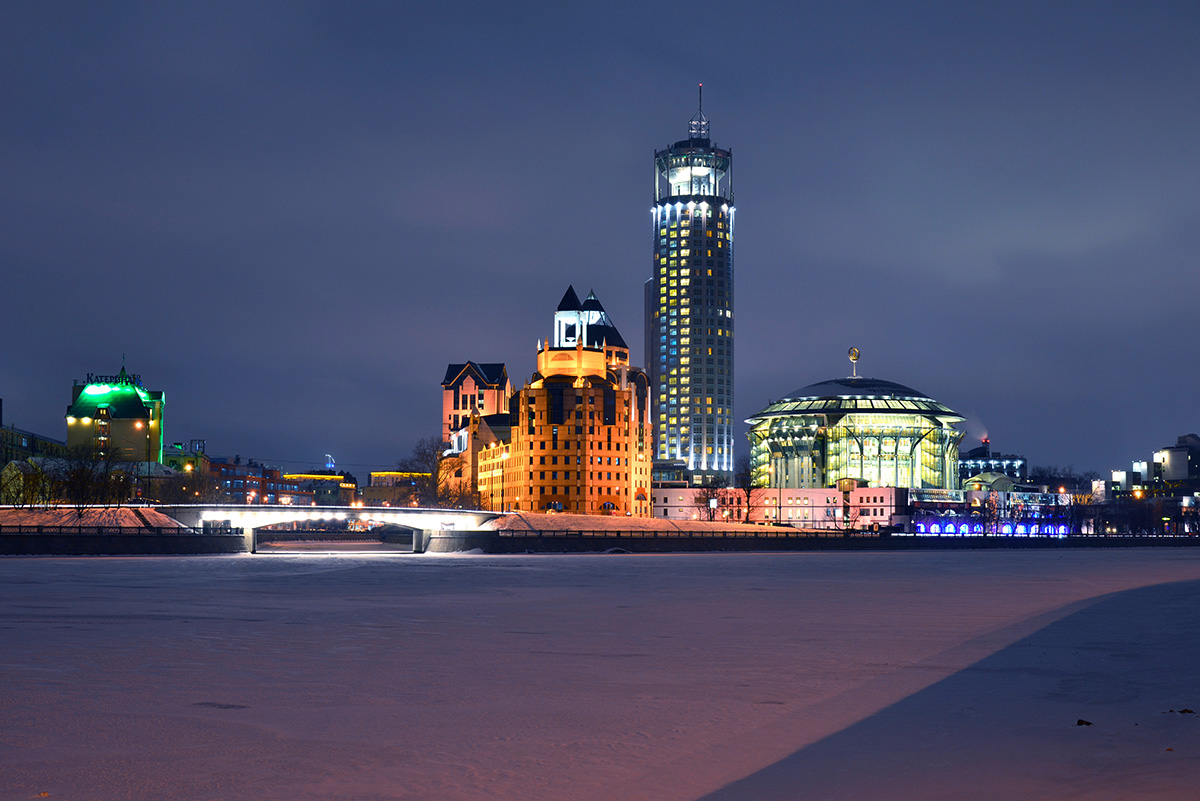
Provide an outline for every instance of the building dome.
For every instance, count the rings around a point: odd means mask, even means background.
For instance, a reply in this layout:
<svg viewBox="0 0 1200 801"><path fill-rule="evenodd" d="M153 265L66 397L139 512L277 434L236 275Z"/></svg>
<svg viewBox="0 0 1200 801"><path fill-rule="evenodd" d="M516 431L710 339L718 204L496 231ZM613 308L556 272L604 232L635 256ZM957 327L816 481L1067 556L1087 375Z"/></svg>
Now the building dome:
<svg viewBox="0 0 1200 801"><path fill-rule="evenodd" d="M835 486L840 479L851 478L870 486L955 488L957 484L958 443L964 435L953 426L965 419L947 406L907 386L880 379L856 376L826 380L797 389L749 418L752 464L759 485L794 488Z"/></svg>
<svg viewBox="0 0 1200 801"><path fill-rule="evenodd" d="M847 377L818 382L793 391L783 399L771 404L753 417L749 422L764 416L815 413L828 415L867 412L874 414L931 414L956 418L956 422L964 419L947 407L924 394L901 384L879 379L863 377Z"/></svg>

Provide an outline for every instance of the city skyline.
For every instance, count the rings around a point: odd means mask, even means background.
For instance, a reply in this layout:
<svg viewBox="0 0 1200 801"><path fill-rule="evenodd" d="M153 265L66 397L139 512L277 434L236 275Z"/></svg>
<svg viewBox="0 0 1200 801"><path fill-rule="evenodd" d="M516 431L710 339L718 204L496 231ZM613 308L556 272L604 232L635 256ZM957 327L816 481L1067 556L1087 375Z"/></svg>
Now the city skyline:
<svg viewBox="0 0 1200 801"><path fill-rule="evenodd" d="M170 400L164 440L207 439L210 451L287 465L320 464L330 451L346 467L389 466L438 428L439 380L448 362L504 362L514 377L532 373L531 345L548 334L542 311L569 284L595 290L626 337L638 334L646 272L647 158L679 137L701 81L718 142L738 148L739 244L735 447L746 454L745 418L796 388L848 374L847 347L861 348L860 374L907 384L966 415L964 449L986 432L998 448L1047 463L1106 472L1196 429L1196 257L1200 236L1200 149L1190 88L1200 76L1196 8L1115 3L984 8L745 8L722 16L721 49L688 48L712 27L701 13L678 20L678 37L662 42L649 12L489 10L471 14L315 5L230 12L128 5L119 12L40 5L3 11L3 78L9 120L0 136L7 235L0 244L6 279L0 388L6 423L64 440L71 382L127 364Z"/></svg>

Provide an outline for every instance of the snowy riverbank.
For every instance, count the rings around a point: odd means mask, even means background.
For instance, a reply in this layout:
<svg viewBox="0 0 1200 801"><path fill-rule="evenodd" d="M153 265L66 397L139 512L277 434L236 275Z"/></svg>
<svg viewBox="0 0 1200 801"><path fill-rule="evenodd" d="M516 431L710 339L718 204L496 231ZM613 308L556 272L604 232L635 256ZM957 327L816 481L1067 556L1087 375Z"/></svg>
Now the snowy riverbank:
<svg viewBox="0 0 1200 801"><path fill-rule="evenodd" d="M1200 550L1139 549L1112 551L719 554L499 557L229 557L0 560L0 798L56 797L190 799L607 799L936 798L1177 798L1200 778L1200 719L1177 710L1199 708L1200 591L1200 574Z"/></svg>

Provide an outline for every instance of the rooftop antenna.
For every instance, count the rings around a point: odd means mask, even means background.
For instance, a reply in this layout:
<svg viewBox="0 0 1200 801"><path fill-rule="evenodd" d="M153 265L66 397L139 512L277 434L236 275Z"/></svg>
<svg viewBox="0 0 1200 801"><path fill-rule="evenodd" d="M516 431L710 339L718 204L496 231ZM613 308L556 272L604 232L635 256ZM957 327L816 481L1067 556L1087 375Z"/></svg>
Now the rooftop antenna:
<svg viewBox="0 0 1200 801"><path fill-rule="evenodd" d="M689 139L705 139L709 138L709 122L702 112L702 91L703 83L699 84L699 105L697 113L693 116L689 122Z"/></svg>
<svg viewBox="0 0 1200 801"><path fill-rule="evenodd" d="M852 378L857 378L857 371L856 366L860 356L859 350L855 347L851 347L848 352L848 357L852 364L853 370Z"/></svg>

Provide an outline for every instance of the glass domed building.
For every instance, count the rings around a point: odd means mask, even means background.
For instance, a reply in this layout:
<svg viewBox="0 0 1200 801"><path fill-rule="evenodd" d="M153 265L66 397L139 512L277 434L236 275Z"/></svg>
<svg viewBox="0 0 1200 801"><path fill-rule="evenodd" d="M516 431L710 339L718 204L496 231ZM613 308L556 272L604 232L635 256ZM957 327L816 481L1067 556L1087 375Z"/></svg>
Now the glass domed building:
<svg viewBox="0 0 1200 801"><path fill-rule="evenodd" d="M909 387L883 380L856 376L819 382L799 389L748 418L752 468L756 485L787 488L819 488L835 486L841 479L854 479L866 486L956 489L958 482L958 445L964 434L953 426L965 419L944 405Z"/></svg>

